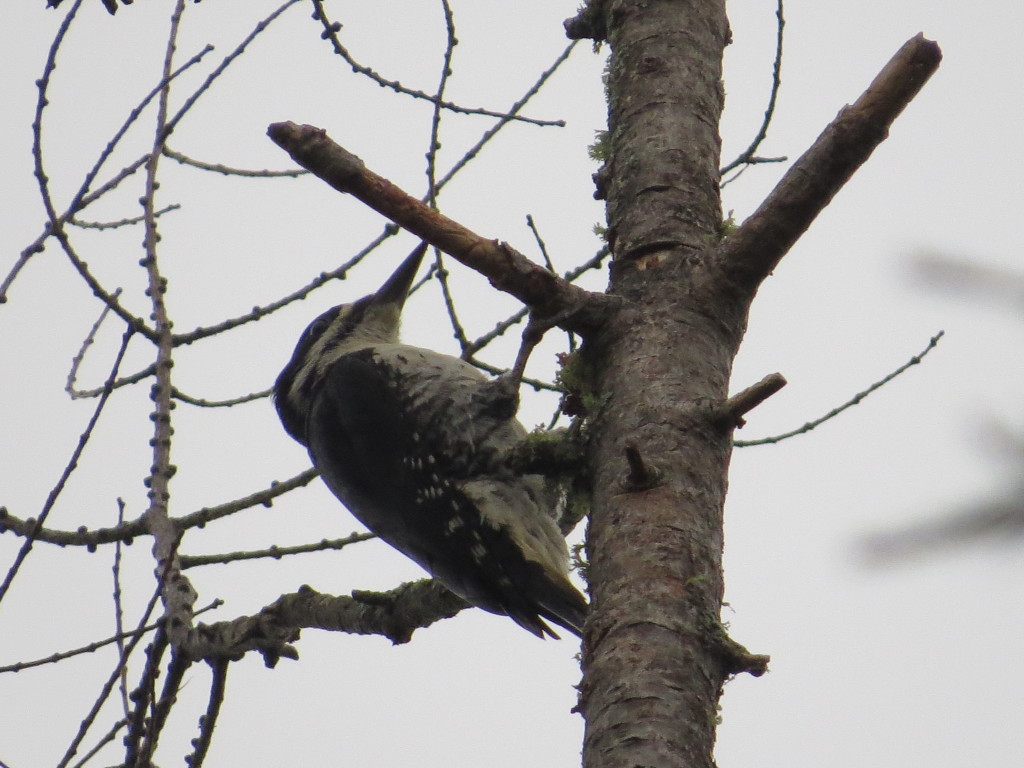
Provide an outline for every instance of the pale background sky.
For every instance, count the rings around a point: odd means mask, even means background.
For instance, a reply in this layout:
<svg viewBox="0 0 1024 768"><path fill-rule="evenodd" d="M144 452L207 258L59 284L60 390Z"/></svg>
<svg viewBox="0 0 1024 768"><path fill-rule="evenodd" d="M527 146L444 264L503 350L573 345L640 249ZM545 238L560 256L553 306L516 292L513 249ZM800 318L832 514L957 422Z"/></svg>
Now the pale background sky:
<svg viewBox="0 0 1024 768"><path fill-rule="evenodd" d="M944 64L878 150L762 287L736 368L734 391L778 370L791 384L751 414L743 440L788 430L831 409L910 358L941 328L948 334L927 360L841 418L779 446L741 449L735 455L726 512L727 621L736 640L773 658L767 677L734 679L725 689L717 760L721 767L1022 766L1024 579L1020 540L967 545L872 569L857 554L863 535L917 524L996 496L1021 478L990 434L993 424L1024 434L1021 307L927 288L913 278L913 256L927 251L1022 274L1021 186L1024 65L1018 55L1024 8L1020 3L790 1L782 93L764 154L798 157L843 104L855 99L903 41L920 31L943 46ZM583 721L570 712L579 675L573 641L541 642L502 618L471 609L393 649L386 640L307 631L298 645L301 659L268 672L256 656L234 665L209 765L280 764L562 766L577 764ZM240 182L177 168L168 159L159 201L186 206L161 220L161 259L170 281L169 303L179 331L240 314L341 263L381 230L382 220L314 179ZM203 100L170 142L175 149L206 161L251 168L289 168L291 161L264 136L267 123L283 119L316 124L409 192L421 194L430 110L355 76L327 50L303 3L280 20ZM568 121L566 129L512 125L440 198L447 215L538 258L524 216L532 212L560 270L591 256L602 205L593 200L586 146L604 120L598 57L584 44L524 114ZM22 274L0 312L0 502L21 517L36 515L95 406L63 395L67 366L100 308L53 243ZM55 74L46 126L47 167L60 205L159 71L170 1L137 2L111 19L94 0L76 25ZM173 511L182 514L257 490L308 466L265 401L214 413L178 406ZM0 665L69 648L112 634L110 551L90 554L37 545L0 610ZM35 90L47 46L65 11L45 11L40 1L5 4L0 13L0 179L0 274L41 230L44 218L28 152ZM502 110L515 101L566 44L560 25L577 1L458 4L452 100ZM372 264L271 319L179 353L174 375L184 391L216 400L269 386L305 324L324 307L368 293L413 244L407 235L382 249ZM13 768L54 765L113 661L100 654L0 678L0 760ZM327 592L390 587L419 575L415 566L376 542L347 551L189 572L205 604L217 596L228 602L210 621L250 612L305 583ZM120 495L131 518L142 512L149 455L148 384L119 395L48 524L67 529L112 525ZM441 3L397 1L332 6L354 55L390 78L429 92L439 79ZM358 527L318 484L185 538L190 555L334 538ZM746 147L765 109L774 39L774 2L730 2L734 42L726 55L725 161ZM178 56L184 59L210 41L218 49L183 80L176 103L278 2L207 2L187 8ZM146 315L138 266L141 229L78 239L87 262L111 286L124 285L127 305ZM178 765L205 701L208 675L192 668L159 763ZM483 332L515 304L454 265L471 337ZM452 350L433 287L411 301L407 341ZM744 220L785 170L762 165L726 189L724 208ZM447 116L440 163L446 169L492 122L476 116ZM126 551L131 621L152 588L148 540ZM109 367L121 331L109 325L81 374L86 386L98 386ZM138 215L137 185L87 213L97 220ZM119 168L149 144L150 113L109 168ZM547 420L552 402L529 398L521 415L527 426ZM135 341L123 370L132 372L152 359L145 343ZM0 565L5 569L21 541L0 535ZM516 337L484 357L508 365ZM533 356L538 375L551 368L551 351Z"/></svg>

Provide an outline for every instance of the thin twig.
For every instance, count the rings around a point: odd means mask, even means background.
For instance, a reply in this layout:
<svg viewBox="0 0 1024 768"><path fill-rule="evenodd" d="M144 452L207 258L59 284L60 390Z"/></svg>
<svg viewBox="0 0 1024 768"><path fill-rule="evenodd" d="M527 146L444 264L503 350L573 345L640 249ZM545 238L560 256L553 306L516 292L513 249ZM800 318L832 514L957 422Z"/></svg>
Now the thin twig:
<svg viewBox="0 0 1024 768"><path fill-rule="evenodd" d="M857 394L840 406L833 409L823 416L791 431L782 434L749 441L735 441L734 445L738 447L745 447L777 443L781 441L812 430L851 407L858 404L865 398L888 383L911 367L920 363L925 356L933 349L944 335L944 331L940 331L931 338L926 348L913 357L907 362L883 378Z"/></svg>
<svg viewBox="0 0 1024 768"><path fill-rule="evenodd" d="M116 390L142 381L151 377L156 369L156 364L153 363L136 372L119 378L112 384L112 389ZM97 388L84 390L76 389L69 392L72 398L77 399L95 398L103 394L104 390L103 386Z"/></svg>
<svg viewBox="0 0 1024 768"><path fill-rule="evenodd" d="M139 683L132 693L131 699L136 706L128 721L128 731L125 738L125 766L134 766L149 765L149 763L139 763L140 752L147 729L147 713L156 697L156 681L159 676L162 657L169 644L165 627L162 622L153 640L146 649L146 662L140 677ZM158 583L164 583L162 577Z"/></svg>
<svg viewBox="0 0 1024 768"><path fill-rule="evenodd" d="M0 667L0 673L17 672L32 668L60 662L70 658L94 652L104 647L114 644L118 645L119 658L126 658L127 648L121 641L128 640L135 640L156 629L160 626L160 622L156 621L130 630L126 630L103 640L93 642L77 648L61 652L56 652L46 657L23 662L18 662ZM197 616L220 607L224 604L224 600L216 599L206 606L196 611ZM122 666L121 675L127 671Z"/></svg>
<svg viewBox="0 0 1024 768"><path fill-rule="evenodd" d="M113 724L106 734L104 734L88 752L75 764L73 768L82 768L104 748L108 744L112 742L120 731L125 728L128 722L127 718L122 718ZM1 763L0 768L4 768Z"/></svg>
<svg viewBox="0 0 1024 768"><path fill-rule="evenodd" d="M301 169L294 169L275 171L266 169L260 170L234 168L218 163L205 163L164 146L163 151L164 156L174 160L180 164L202 170L229 176L236 176L250 178L293 178L308 175L308 171Z"/></svg>
<svg viewBox="0 0 1024 768"><path fill-rule="evenodd" d="M273 393L273 388L266 389L244 395L222 400L209 400L190 396L185 394L175 387L172 393L173 399L198 407L211 408L230 407L251 402L268 397Z"/></svg>
<svg viewBox="0 0 1024 768"><path fill-rule="evenodd" d="M87 349L93 344L100 327L111 310L109 304L104 304L97 319L90 329L74 357L66 380L65 391L74 399L79 396L75 386L75 382L79 368L84 360ZM115 299L120 296L122 289L118 287L112 295ZM102 394L106 385L103 386L97 394Z"/></svg>
<svg viewBox="0 0 1024 768"><path fill-rule="evenodd" d="M338 22L332 22L327 16L321 0L313 0L314 13L313 17L321 23L324 30L321 37L330 41L335 53L343 58L353 71L369 78L379 85L391 89L397 93L432 102L444 109L458 113L484 116L524 122L539 126L565 127L565 120L542 120L518 116L513 112L505 113L479 108L469 108L441 100L439 95L433 96L422 91L402 85L399 81L387 79L372 69L357 62L341 42L337 34L343 26Z"/></svg>
<svg viewBox="0 0 1024 768"><path fill-rule="evenodd" d="M72 216L67 219L67 223L73 226L84 229L105 230L111 230L136 225L144 221L144 216L140 216L123 218L115 221L103 222L88 221ZM159 217L169 212L175 211L180 209L181 205L176 203L167 205L156 211L156 216ZM118 293L115 291L115 298Z"/></svg>
<svg viewBox="0 0 1024 768"><path fill-rule="evenodd" d="M573 41L557 56L553 62L538 78L525 94L510 107L507 114L502 115L491 128L484 132L475 145L465 152L460 160L456 162L444 177L438 182L437 187L439 191L498 134L507 125L517 119L530 120L517 117L518 112L538 93L547 81L568 59L577 42Z"/></svg>
<svg viewBox="0 0 1024 768"><path fill-rule="evenodd" d="M168 717L177 697L185 673L191 664L191 660L184 654L172 650L172 656L164 677L164 684L162 692L158 700L153 703L150 716L146 725L143 742L140 749L140 759L128 765L152 766L152 759L154 755Z"/></svg>
<svg viewBox="0 0 1024 768"><path fill-rule="evenodd" d="M124 619L121 582L122 544L119 540L115 545L114 561L112 567L115 628L115 640L118 648L119 656L123 656L125 648L123 619ZM130 707L128 690L127 669L123 667L119 683L119 691L121 695L122 710L126 720L130 713ZM125 502L121 498L117 498L118 513L116 524L120 525L124 523Z"/></svg>
<svg viewBox="0 0 1024 768"><path fill-rule="evenodd" d="M238 58L243 54L250 44L287 10L302 0L286 0L284 3L255 25L253 29L210 73L194 92L185 100L176 112L162 123L163 129L159 142L159 151L163 151L167 138L175 129L177 125L187 114L197 102Z"/></svg>
<svg viewBox="0 0 1024 768"><path fill-rule="evenodd" d="M216 555L179 556L182 569L217 564L224 564L247 560L270 558L279 559L286 556L316 552L340 550L348 545L377 538L375 534L367 533L354 533L347 537L288 547L274 546L262 550L233 552Z"/></svg>
<svg viewBox="0 0 1024 768"><path fill-rule="evenodd" d="M776 49L773 67L772 84L769 100L761 126L748 148L735 159L720 170L720 175L724 176L738 166L758 163L783 162L788 159L784 157L774 158L759 158L755 157L757 149L765 139L773 117L781 84L781 68L783 57L783 34L785 23L783 11L783 0L777 0L777 8L776 12L777 22ZM737 177L733 177L720 185L724 187Z"/></svg>
<svg viewBox="0 0 1024 768"><path fill-rule="evenodd" d="M210 662L212 673L211 688L209 696L207 710L200 720L200 734L193 742L195 748L190 758L186 758L186 764L191 768L201 768L209 749L221 706L225 697L227 672L230 664L229 660L221 658Z"/></svg>
<svg viewBox="0 0 1024 768"><path fill-rule="evenodd" d="M122 362L134 330L130 326L123 335L122 342L108 377L108 382L85 429L80 436L77 444L59 479L50 491L37 519L28 521L29 528L25 533L25 539L0 588L0 601L3 600L22 564L32 548L36 533L43 528L44 523L71 475L74 471L109 398L112 388L112 383Z"/></svg>
<svg viewBox="0 0 1024 768"><path fill-rule="evenodd" d="M532 215L528 214L526 218L527 224L533 234L544 261L545 266L553 273L557 273L553 261L550 256L545 243L534 220ZM571 331L567 331L567 347L570 354L576 351L576 340L575 335Z"/></svg>
<svg viewBox="0 0 1024 768"><path fill-rule="evenodd" d="M395 235L399 230L395 225L388 223L378 236L342 265L331 271L323 272L304 286L266 305L254 307L249 313L208 326L198 327L188 333L174 334L174 346L188 345L202 339L260 319L290 304L303 299L320 287L333 280L344 280L351 269L357 265L368 255L374 251L387 239Z"/></svg>
<svg viewBox="0 0 1024 768"><path fill-rule="evenodd" d="M442 103L448 79L452 73L452 60L455 46L457 42L453 13L447 0L441 0L446 29L446 42L442 60L441 74L437 90L434 98L428 150L426 154L428 190L423 200L434 210L438 210L437 199L438 191L436 173L437 151L440 147L440 128L442 116ZM464 327L459 319L451 285L448 280L449 272L445 267L442 252L435 247L434 252L434 275L440 286L446 310L454 337L463 351L467 347L468 340Z"/></svg>
<svg viewBox="0 0 1024 768"><path fill-rule="evenodd" d="M105 682L91 708L81 723L79 729L56 768L65 768L74 756L89 730L95 722L97 716L120 677L131 655L144 635L143 629L147 624L152 613L159 599L160 591L158 587L154 592L129 643L120 657L111 674Z"/></svg>

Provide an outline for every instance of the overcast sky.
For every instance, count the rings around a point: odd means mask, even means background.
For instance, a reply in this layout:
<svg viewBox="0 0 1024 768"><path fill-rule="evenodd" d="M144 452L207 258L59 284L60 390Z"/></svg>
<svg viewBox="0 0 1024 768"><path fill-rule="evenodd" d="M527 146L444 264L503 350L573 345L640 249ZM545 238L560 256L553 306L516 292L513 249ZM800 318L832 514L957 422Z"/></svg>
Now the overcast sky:
<svg viewBox="0 0 1024 768"><path fill-rule="evenodd" d="M939 329L947 335L925 361L835 421L783 444L737 450L726 507L726 620L736 641L773 658L767 677L734 679L725 689L717 760L721 768L1024 765L1024 675L1017 660L1024 640L1024 566L1020 539L975 541L872 567L862 558L864 536L926 523L998 498L1022 480L999 431L1024 436L1021 306L996 291L931 285L914 268L924 254L1024 276L1019 136L1024 119L1023 5L1015 0L981 3L792 1L788 3L783 88L763 155L797 158L845 103L853 101L903 42L920 31L943 46L944 63L884 142L761 288L735 371L733 391L779 370L790 385L751 414L738 438L751 439L792 429L844 402L919 352ZM306 630L299 645L301 659L268 672L254 656L234 666L209 765L276 764L563 766L577 764L583 721L570 711L579 677L574 641L541 642L506 619L471 610L421 632L410 645ZM177 331L217 322L274 299L345 261L381 231L382 220L314 179L240 181L180 168L168 159L158 203L184 205L161 220L161 256ZM430 108L367 82L330 53L304 3L292 9L219 81L172 137L171 147L203 161L238 167L287 169L291 161L264 136L267 123L283 119L316 124L412 194L422 195ZM540 258L524 217L532 213L560 271L593 255L603 207L593 200L586 146L604 122L600 55L583 44L523 114L567 121L566 128L511 125L440 197L445 214ZM0 312L0 503L20 517L36 516L92 412L94 401L69 402L63 391L69 363L101 307L52 242L21 272ZM126 114L157 81L171 1L137 2L111 18L92 0L75 26L54 76L44 130L45 163L60 208ZM309 466L303 450L283 433L268 400L217 412L177 407L173 512L179 515L259 490ZM0 665L82 645L112 634L110 552L89 555L39 544L0 609ZM29 153L36 88L48 46L64 14L34 0L0 8L0 179L0 280L45 222ZM450 99L505 111L566 46L560 20L575 13L576 0L456 3L458 34ZM194 396L218 400L269 387L303 326L322 309L369 292L415 241L404 235L381 249L373 263L270 319L178 354L177 385ZM0 760L13 768L53 765L58 760L113 662L100 654L0 678ZM421 575L413 564L375 541L346 551L190 572L204 605L217 597L228 602L210 621L251 612L305 583L329 593L386 588ZM48 524L60 529L112 525L120 496L132 518L144 510L150 404L147 383L119 394ZM388 78L428 92L437 86L444 40L440 2L334 3L352 53ZM359 526L318 484L185 538L189 555L306 542L343 535ZM724 161L743 150L756 130L767 99L774 42L774 2L730 2L734 42L727 52ZM178 50L181 61L211 42L217 49L180 80L177 105L277 2L207 3L188 5ZM109 288L124 286L126 304L145 316L138 228L77 237L84 257ZM451 266L470 337L484 333L516 305L455 264ZM207 673L192 669L160 764L178 765L206 697ZM411 300L407 340L453 352L437 289L433 286ZM787 166L751 168L725 191L724 206L739 222L752 212ZM445 116L439 164L442 174L493 122L479 115ZM148 541L126 550L126 593L132 620L152 589ZM100 335L81 372L83 386L98 386L109 369L121 331L112 322ZM138 215L139 181L88 214L99 221ZM150 111L100 178L135 158L152 140ZM548 420L553 400L528 397L520 417L529 426ZM138 370L152 359L148 346L133 342L124 371ZM497 366L511 363L517 337L483 356ZM0 566L5 572L21 541L0 535ZM533 359L537 376L552 371L555 340ZM603 288L604 273L592 273L587 287Z"/></svg>

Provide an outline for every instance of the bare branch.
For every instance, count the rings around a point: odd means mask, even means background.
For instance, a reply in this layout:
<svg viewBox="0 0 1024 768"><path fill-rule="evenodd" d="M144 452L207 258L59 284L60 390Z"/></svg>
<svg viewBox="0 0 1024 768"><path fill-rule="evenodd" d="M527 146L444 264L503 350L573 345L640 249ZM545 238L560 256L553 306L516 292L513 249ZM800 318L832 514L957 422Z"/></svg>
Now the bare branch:
<svg viewBox="0 0 1024 768"><path fill-rule="evenodd" d="M169 645L166 628L161 624L153 640L146 649L146 662L137 687L133 691L130 697L135 707L128 720L128 731L125 738L125 766L149 765L148 761L143 763L139 760L147 730L147 714L156 698L156 682L160 674L161 660Z"/></svg>
<svg viewBox="0 0 1024 768"><path fill-rule="evenodd" d="M154 592L139 621L138 628L119 658L118 662L101 689L89 712L82 721L78 731L58 764L56 768L65 768L76 753L78 748L95 721L100 711L120 677L132 654L144 635L143 628L147 624L159 598L159 586Z"/></svg>
<svg viewBox="0 0 1024 768"><path fill-rule="evenodd" d="M84 360L88 348L92 345L101 326L111 309L108 304L104 304L99 316L88 332L76 354L72 359L72 363L66 380L65 391L74 399L80 396L75 388L75 382L79 368ZM108 385L113 388L117 382L108 382L96 392L101 395L106 389ZM119 298L122 289L118 288L113 294L114 299Z"/></svg>
<svg viewBox="0 0 1024 768"><path fill-rule="evenodd" d="M296 640L299 628L315 628L358 634L384 635L397 644L408 642L415 630L452 616L467 607L467 603L436 582L428 579L404 584L386 593L356 591L350 596L334 596L321 594L308 587L282 597L255 615L210 625L201 624L191 631L185 647L193 659L239 658L247 652L256 651L262 654L267 665L273 667L281 657L296 658L297 654L290 644Z"/></svg>
<svg viewBox="0 0 1024 768"><path fill-rule="evenodd" d="M497 133L514 120L519 111L538 93L547 81L561 66L568 58L574 49L575 43L571 43L556 58L550 66L542 73L531 87L509 109L508 113L501 116L492 127L485 132L474 146L467 150L462 157L437 184L438 191L442 188L495 137Z"/></svg>
<svg viewBox="0 0 1024 768"><path fill-rule="evenodd" d="M196 328L188 333L174 334L174 346L186 345L262 318L296 301L302 300L316 289L333 280L344 280L348 272L382 244L385 240L398 233L398 228L391 224L387 224L382 233L342 265L331 271L321 272L318 276L301 288L288 294L277 300L266 305L254 307L249 313L208 326Z"/></svg>
<svg viewBox="0 0 1024 768"><path fill-rule="evenodd" d="M230 407L251 402L268 397L272 394L273 390L270 388L235 397L221 400L210 400L195 397L185 394L175 387L172 393L174 399L197 407L210 408Z"/></svg>
<svg viewBox="0 0 1024 768"><path fill-rule="evenodd" d="M329 540L325 539L315 543L288 547L276 545L263 550L227 553L216 555L203 555L199 556L179 555L182 569L217 564L225 564L239 561L270 558L277 559L291 555L333 550L340 550L349 545L377 538L375 534L369 533L354 533L346 537Z"/></svg>
<svg viewBox="0 0 1024 768"><path fill-rule="evenodd" d="M99 545L117 542L131 543L135 537L149 533L144 516L110 528L89 529L83 526L75 531L41 528L34 518L21 519L11 514L6 507L0 507L0 533L10 530L17 535L32 536L35 540L60 546L83 546L93 550ZM179 518L172 518L172 522L179 532L195 527L200 527L210 522L258 505L269 506L274 498L309 483L319 475L318 471L311 468L285 481L271 483L270 487L233 501L202 509Z"/></svg>
<svg viewBox="0 0 1024 768"><path fill-rule="evenodd" d="M587 292L562 280L529 260L506 243L484 238L412 197L387 180L367 169L363 161L331 140L323 129L287 122L272 124L267 131L270 137L300 164L339 191L350 194L425 241L441 249L469 267L485 275L496 288L512 295L546 315L568 307L573 309L572 317L562 325L581 331L597 326L603 318L606 297Z"/></svg>
<svg viewBox="0 0 1024 768"><path fill-rule="evenodd" d="M166 621L164 626L171 646L177 649L191 625L193 606L198 594L181 571L177 558L180 531L169 516L170 481L176 470L171 461L172 428L171 424L173 351L172 326L164 298L167 282L159 267L157 246L159 239L155 215L155 197L159 185L157 175L163 145L169 133L168 106L170 89L168 84L160 91L154 140L146 167L145 190L142 201L145 217L144 257L140 263L145 268L157 339L155 380L149 396L154 405L151 470L146 480L149 504L143 516L149 533L153 538L152 550L161 587ZM163 63L164 82L171 73L181 19L185 8L184 0L177 0L172 14ZM129 727L129 735L138 740L136 729ZM137 713L142 706L136 701Z"/></svg>
<svg viewBox="0 0 1024 768"><path fill-rule="evenodd" d="M628 443L623 450L628 466L628 471L621 484L624 490L631 492L639 492L649 490L655 487L661 483L662 473L645 461L638 447L633 443Z"/></svg>
<svg viewBox="0 0 1024 768"><path fill-rule="evenodd" d="M337 34L343 26L338 22L333 22L327 17L322 0L313 0L314 11L313 18L321 22L323 29L322 38L330 41L336 54L342 57L354 72L366 76L379 85L391 89L397 93L432 102L435 107L458 113L480 115L520 121L539 126L565 127L565 120L542 120L520 116L513 112L505 113L479 108L468 108L443 100L441 92L433 95L403 85L399 81L386 78L371 68L363 65L354 59L346 47L341 42Z"/></svg>
<svg viewBox="0 0 1024 768"><path fill-rule="evenodd" d="M116 542L112 568L114 614L115 622L115 639L120 657L125 654L124 632L124 616L121 584L122 542ZM126 723L130 713L127 667L123 667L121 673L118 688L121 698L121 705ZM117 505L118 510L117 521L118 526L124 522L125 503L122 498L117 498Z"/></svg>
<svg viewBox="0 0 1024 768"><path fill-rule="evenodd" d="M0 666L0 673L19 672L28 669L58 662L81 655L91 653L112 644L117 644L119 648L119 657L124 658L127 651L121 641L137 639L161 626L158 621L126 631L120 631L113 636L102 640L93 642L81 647L66 651L54 653L42 658ZM222 600L218 599L208 605L196 611L197 616L209 611L220 607L224 604ZM122 667L121 672L123 676L126 670Z"/></svg>
<svg viewBox="0 0 1024 768"><path fill-rule="evenodd" d="M67 224L84 229L105 230L118 229L123 227L136 225L144 221L144 216L128 217L113 221L105 222L86 221L72 216L67 219ZM161 208L155 212L156 217L159 217L166 213L178 210L181 208L180 204L170 204Z"/></svg>
<svg viewBox="0 0 1024 768"><path fill-rule="evenodd" d="M160 698L153 703L151 713L146 722L143 742L141 746L139 759L126 761L127 765L136 765L147 766L152 765L152 759L171 710L175 702L185 674L191 662L185 655L175 652L172 648L172 655L164 676L164 685Z"/></svg>
<svg viewBox="0 0 1024 768"><path fill-rule="evenodd" d="M200 719L200 734L193 742L195 748L190 758L186 758L186 764L191 768L201 768L209 749L221 705L224 699L226 690L226 680L229 664L228 660L217 660L210 662L212 671L211 688L206 712Z"/></svg>
<svg viewBox="0 0 1024 768"><path fill-rule="evenodd" d="M913 357L907 362L880 380L853 396L850 400L819 418L805 424L799 428L782 434L750 441L735 440L734 445L738 447L745 447L777 443L794 436L808 432L840 414L849 408L859 403L865 398L888 383L911 367L920 363L925 356L933 349L944 335L944 331L940 331L932 337L924 350Z"/></svg>
<svg viewBox="0 0 1024 768"><path fill-rule="evenodd" d="M112 367L104 393L100 398L92 415L59 479L49 493L38 518L26 522L23 534L25 539L0 588L0 601L2 601L22 564L29 553L37 536L43 529L44 523L71 475L75 469L109 398L112 388L112 383L116 376L134 331L129 326L122 338L122 343ZM0 506L0 532L6 528L6 509Z"/></svg>
<svg viewBox="0 0 1024 768"><path fill-rule="evenodd" d="M227 176L237 176L249 178L294 178L307 175L309 171L292 169L279 171L274 171L266 169L258 170L233 168L219 163L207 163L193 158L164 146L162 151L163 155L181 164L186 166Z"/></svg>
<svg viewBox="0 0 1024 768"><path fill-rule="evenodd" d="M776 50L773 66L772 84L768 103L761 126L751 143L739 156L720 170L722 176L742 165L773 162L783 162L787 158L758 158L755 153L765 139L770 125L773 118L778 95L781 85L781 68L783 56L784 23L783 0L777 0L776 18L777 19ZM722 182L723 187L729 182Z"/></svg>
<svg viewBox="0 0 1024 768"><path fill-rule="evenodd" d="M730 429L744 426L745 422L743 416L785 386L787 381L780 373L774 373L766 376L760 381L726 400L713 418Z"/></svg>
<svg viewBox="0 0 1024 768"><path fill-rule="evenodd" d="M99 738L95 745L75 764L74 768L82 768L108 744L114 740L119 732L127 726L128 722L127 718L122 718L113 724L106 734Z"/></svg>
<svg viewBox="0 0 1024 768"><path fill-rule="evenodd" d="M942 56L938 45L919 34L903 45L854 104L844 108L807 151L798 159L756 211L724 243L720 262L730 280L747 291L753 291L774 268L798 238L887 135L890 126L938 67Z"/></svg>

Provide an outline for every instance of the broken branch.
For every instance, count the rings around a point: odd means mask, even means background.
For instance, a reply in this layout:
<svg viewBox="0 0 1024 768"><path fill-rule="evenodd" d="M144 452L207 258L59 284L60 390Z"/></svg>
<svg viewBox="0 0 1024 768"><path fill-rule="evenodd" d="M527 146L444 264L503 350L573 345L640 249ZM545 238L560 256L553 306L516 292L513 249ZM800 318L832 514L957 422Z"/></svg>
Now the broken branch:
<svg viewBox="0 0 1024 768"><path fill-rule="evenodd" d="M591 293L571 284L530 260L506 243L485 238L433 209L367 168L361 159L333 141L322 128L281 121L268 126L268 135L298 163L339 191L350 194L413 234L487 277L495 288L514 296L543 316L566 312L561 327L582 333L600 323L605 302L603 295Z"/></svg>

